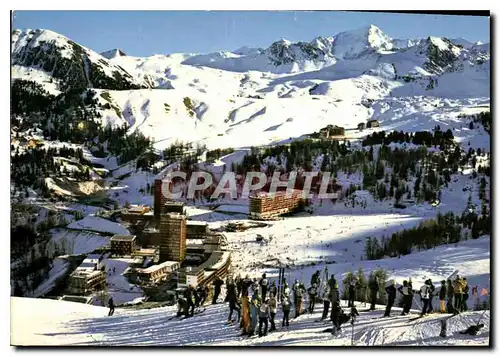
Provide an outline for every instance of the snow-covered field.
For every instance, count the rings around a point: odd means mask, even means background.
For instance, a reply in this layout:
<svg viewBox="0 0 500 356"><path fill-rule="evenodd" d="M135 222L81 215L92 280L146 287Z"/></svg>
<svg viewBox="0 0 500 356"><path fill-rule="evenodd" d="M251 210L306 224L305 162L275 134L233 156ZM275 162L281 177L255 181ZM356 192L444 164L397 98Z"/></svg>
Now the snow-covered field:
<svg viewBox="0 0 500 356"><path fill-rule="evenodd" d="M387 319L372 319L383 315L383 306L377 306L378 310L361 314L357 319L353 329L349 324L344 324L341 332L335 338L329 332L323 332L326 328L331 327L331 323L315 323L320 317L321 307L317 304L314 314L306 314L290 322L290 331L284 331L281 327L282 314L279 310L276 316L277 331L260 338L256 336L251 338L239 336L240 332L236 326L227 326L228 304L208 305L205 312L187 320L166 320L176 313L176 307L169 307L135 311L115 310L114 316L108 317L106 308L61 301L21 298L12 297L11 302L11 311L17 316L12 320L11 345L121 346L251 346L351 346L351 332L354 332L354 346L449 346L488 346L489 340L490 315L487 311L481 320L486 325L476 337L458 333L477 323L483 312L467 312L448 321L447 338L440 337L440 320L449 317L449 315L434 314L422 320L408 322L409 316L397 317L402 309L393 307L392 317ZM358 304L358 310L363 310L363 306ZM30 324L24 321L31 318Z"/></svg>
<svg viewBox="0 0 500 356"><path fill-rule="evenodd" d="M106 279L108 286L108 293L113 296L114 303L117 305L136 299L143 296L143 293L141 289L129 283L123 274L127 269L132 261L134 260L126 258L115 258L109 259L110 258L104 260L107 275Z"/></svg>
<svg viewBox="0 0 500 356"><path fill-rule="evenodd" d="M87 231L76 231L59 228L51 230L52 237L52 241L60 246L63 246L67 250L66 253L71 254L82 254L89 253L98 248L109 244L109 238Z"/></svg>
<svg viewBox="0 0 500 356"><path fill-rule="evenodd" d="M71 223L67 227L71 229L82 230L96 231L100 232L116 234L121 235L129 235L130 233L125 227L117 223L98 217L89 215L80 220Z"/></svg>

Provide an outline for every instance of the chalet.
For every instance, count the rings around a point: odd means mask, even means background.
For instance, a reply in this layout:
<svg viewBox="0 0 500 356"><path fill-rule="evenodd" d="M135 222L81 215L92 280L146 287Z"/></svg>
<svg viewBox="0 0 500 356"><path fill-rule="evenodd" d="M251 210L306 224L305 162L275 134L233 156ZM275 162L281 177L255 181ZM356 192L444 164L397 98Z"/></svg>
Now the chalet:
<svg viewBox="0 0 500 356"><path fill-rule="evenodd" d="M357 126L358 130L361 131L365 129L365 123L359 123Z"/></svg>
<svg viewBox="0 0 500 356"><path fill-rule="evenodd" d="M331 131L327 128L324 128L320 129L319 133L319 137L322 139L327 139L329 136L329 131Z"/></svg>
<svg viewBox="0 0 500 356"><path fill-rule="evenodd" d="M337 136L345 136L345 129L344 127L334 126L334 127L330 129L330 137Z"/></svg>
<svg viewBox="0 0 500 356"><path fill-rule="evenodd" d="M367 123L366 127L369 128L381 127L380 126L380 125L378 121L379 120L369 120Z"/></svg>

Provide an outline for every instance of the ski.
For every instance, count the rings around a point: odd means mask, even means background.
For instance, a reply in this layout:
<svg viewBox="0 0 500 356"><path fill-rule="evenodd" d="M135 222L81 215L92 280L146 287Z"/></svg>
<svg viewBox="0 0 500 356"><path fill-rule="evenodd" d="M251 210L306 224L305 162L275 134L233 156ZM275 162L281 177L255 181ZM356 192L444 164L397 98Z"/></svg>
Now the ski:
<svg viewBox="0 0 500 356"><path fill-rule="evenodd" d="M425 315L420 315L416 317L412 318L409 319L408 322L414 321L420 319L424 318L428 316L427 314L423 314Z"/></svg>
<svg viewBox="0 0 500 356"><path fill-rule="evenodd" d="M410 315L418 315L416 314L409 314L405 315L391 315L387 317L384 316L374 317L369 320L380 319L386 319L401 318L408 317Z"/></svg>

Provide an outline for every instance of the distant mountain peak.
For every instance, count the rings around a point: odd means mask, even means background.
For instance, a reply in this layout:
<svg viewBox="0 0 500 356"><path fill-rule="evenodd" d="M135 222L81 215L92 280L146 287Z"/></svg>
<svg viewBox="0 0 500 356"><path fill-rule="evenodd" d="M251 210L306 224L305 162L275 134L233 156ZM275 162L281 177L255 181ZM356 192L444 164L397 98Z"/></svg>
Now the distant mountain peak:
<svg viewBox="0 0 500 356"><path fill-rule="evenodd" d="M118 48L114 48L116 49L113 49L100 53L102 56L108 59L112 59L118 57L126 56L126 53L120 49Z"/></svg>
<svg viewBox="0 0 500 356"><path fill-rule="evenodd" d="M339 58L352 58L366 51L372 50L376 51L385 50L391 50L393 46L392 43L392 39L376 26L372 24L355 29L341 32L334 36L334 55Z"/></svg>

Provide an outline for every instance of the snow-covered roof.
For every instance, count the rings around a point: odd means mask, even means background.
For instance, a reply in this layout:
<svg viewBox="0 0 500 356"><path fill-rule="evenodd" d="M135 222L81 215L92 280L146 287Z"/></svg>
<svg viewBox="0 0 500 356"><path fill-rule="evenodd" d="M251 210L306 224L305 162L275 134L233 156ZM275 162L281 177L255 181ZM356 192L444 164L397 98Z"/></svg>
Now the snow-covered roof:
<svg viewBox="0 0 500 356"><path fill-rule="evenodd" d="M213 265L212 266L213 269L218 269L222 267L227 261L230 258L231 254L230 252L223 252L219 259L219 261Z"/></svg>
<svg viewBox="0 0 500 356"><path fill-rule="evenodd" d="M154 265L144 269L137 270L143 273L152 273L156 271L165 267L170 267L172 271L174 268L177 269L180 267L180 263L175 261L166 261L160 264Z"/></svg>
<svg viewBox="0 0 500 356"><path fill-rule="evenodd" d="M77 268L71 275L72 277L81 278L90 278L98 275L102 273L102 272L97 270L97 271L93 269L92 270L88 268Z"/></svg>
<svg viewBox="0 0 500 356"><path fill-rule="evenodd" d="M208 223L203 221L197 221L191 220L187 220L186 224L188 225L192 225L192 226L196 225L201 226L208 226Z"/></svg>
<svg viewBox="0 0 500 356"><path fill-rule="evenodd" d="M110 241L132 241L137 238L136 237L135 235L113 235L115 236L111 237Z"/></svg>

